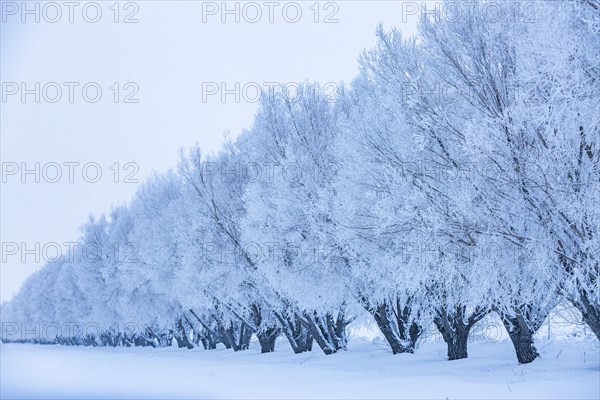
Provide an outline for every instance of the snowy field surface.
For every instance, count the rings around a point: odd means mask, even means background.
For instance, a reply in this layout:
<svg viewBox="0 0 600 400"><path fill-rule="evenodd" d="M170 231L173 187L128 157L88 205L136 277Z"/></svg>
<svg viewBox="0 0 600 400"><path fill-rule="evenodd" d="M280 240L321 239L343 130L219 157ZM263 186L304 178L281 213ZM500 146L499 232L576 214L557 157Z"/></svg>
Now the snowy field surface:
<svg viewBox="0 0 600 400"><path fill-rule="evenodd" d="M356 338L350 342L348 351L329 356L316 351L295 356L284 341L280 342L276 353L262 354L256 342L249 351L235 353L225 349L207 351L199 349L187 350L173 348L99 348L20 344L0 344L1 372L1 398L298 398L426 398L521 399L525 398L548 399L600 399L600 352L596 341L569 340L541 341L537 344L542 357L529 365L517 365L511 342L506 340L498 343L473 342L469 346L469 359L445 361L445 345L441 343L427 343L414 355L391 355L382 341Z"/></svg>

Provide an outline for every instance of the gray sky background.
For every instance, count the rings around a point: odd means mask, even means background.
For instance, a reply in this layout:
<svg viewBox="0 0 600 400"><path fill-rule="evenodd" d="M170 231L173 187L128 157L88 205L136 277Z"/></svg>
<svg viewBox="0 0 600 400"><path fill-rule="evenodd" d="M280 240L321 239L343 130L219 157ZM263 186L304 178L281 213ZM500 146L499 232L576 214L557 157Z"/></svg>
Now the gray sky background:
<svg viewBox="0 0 600 400"><path fill-rule="evenodd" d="M96 7L82 0L73 10L73 22L69 22L69 8L59 1L61 16L45 2L27 2L29 9L40 8L40 22L35 21L35 14L22 14L22 2L2 2L2 20L0 28L0 71L3 97L0 106L1 152L3 172L1 194L1 219L2 263L0 273L0 301L6 301L16 293L26 278L56 254L57 244L63 253L69 250L63 243L77 241L79 228L91 214L98 215L111 210L111 205L127 202L139 185L126 179L142 182L153 171L164 171L177 165L178 149L198 143L208 151L215 151L223 141L223 132L228 131L234 136L251 125L256 106L254 89L266 82L301 82L305 79L322 83L349 81L358 73L357 58L361 51L375 44L374 30L380 20L387 29L395 25L407 35L415 33L417 16L403 14L403 1L387 1L297 2L302 12L298 22L292 24L297 6L285 1L275 2L272 15L274 22L269 22L269 6L258 0L262 16L254 23L257 8L238 2L240 23L235 22L235 14L222 15L222 2L160 1L120 2L117 17L113 1L97 2L102 13L97 23L85 21L94 19ZM231 93L222 102L221 93L210 95L202 91L213 82L231 89L247 87L246 97L241 89L239 103ZM34 93L21 98L22 82L31 90L39 82L40 103L36 103ZM33 170L39 162L39 184L34 173L22 176L22 166ZM123 98L137 88L136 103L125 103ZM69 98L69 88L63 82L73 82L73 103ZM53 104L57 85L61 87L62 97ZM103 91L99 100L92 104L97 86ZM56 163L60 166L61 177L54 183L56 172ZM73 163L73 182L69 181L69 163ZM82 87L88 84L88 101L83 96ZM98 166L103 175L93 184ZM123 23L127 15L138 23ZM116 83L119 88L119 100L115 103ZM227 7L233 10L236 2L228 2ZM10 170L16 165L19 170L13 175ZM84 176L83 165L90 163Z"/></svg>

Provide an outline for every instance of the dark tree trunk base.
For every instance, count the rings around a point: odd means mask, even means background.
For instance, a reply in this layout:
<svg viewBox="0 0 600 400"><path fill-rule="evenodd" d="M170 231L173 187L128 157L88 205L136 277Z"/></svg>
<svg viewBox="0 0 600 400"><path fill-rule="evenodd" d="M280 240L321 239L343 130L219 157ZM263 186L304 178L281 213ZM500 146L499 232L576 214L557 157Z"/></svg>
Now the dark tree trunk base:
<svg viewBox="0 0 600 400"><path fill-rule="evenodd" d="M577 301L572 301L572 304L581 312L582 316L583 322L585 322L595 335L600 342L600 304L591 302L588 297L586 292L580 290L580 299Z"/></svg>
<svg viewBox="0 0 600 400"><path fill-rule="evenodd" d="M448 348L447 352L448 360L456 360L468 358L467 344L468 342L468 332L455 335L451 341L447 343Z"/></svg>
<svg viewBox="0 0 600 400"><path fill-rule="evenodd" d="M410 353L414 353L417 341L422 332L422 327L411 320L410 310L409 306L400 307L400 303L397 302L397 309L394 309L394 305L384 302L376 307L370 307L366 301L364 305L374 318L380 330L389 344L393 354Z"/></svg>
<svg viewBox="0 0 600 400"><path fill-rule="evenodd" d="M469 334L472 327L479 321L488 314L489 310L484 310L476 309L467 317L466 307L458 305L451 309L443 307L438 310L434 322L447 346L447 352L448 360L456 360L468 358L468 354L467 347Z"/></svg>
<svg viewBox="0 0 600 400"><path fill-rule="evenodd" d="M342 350L346 350L347 343L346 330L347 321L345 321L344 315L341 311L335 319L330 313L323 316L315 314L313 316L306 314L302 320L302 324L306 327L310 335L326 355L330 355Z"/></svg>
<svg viewBox="0 0 600 400"><path fill-rule="evenodd" d="M533 336L534 332L529 327L526 320L521 315L511 316L502 313L501 318L503 323L513 344L519 364L527 364L532 362L540 356L534 344Z"/></svg>
<svg viewBox="0 0 600 400"><path fill-rule="evenodd" d="M256 334L258 339L261 347L261 353L269 353L275 351L275 345L277 338L281 331L277 328L268 328Z"/></svg>
<svg viewBox="0 0 600 400"><path fill-rule="evenodd" d="M290 344L295 354L298 354L312 350L312 337L306 328L297 316L292 317L288 317L278 313L274 314L282 327L282 331Z"/></svg>

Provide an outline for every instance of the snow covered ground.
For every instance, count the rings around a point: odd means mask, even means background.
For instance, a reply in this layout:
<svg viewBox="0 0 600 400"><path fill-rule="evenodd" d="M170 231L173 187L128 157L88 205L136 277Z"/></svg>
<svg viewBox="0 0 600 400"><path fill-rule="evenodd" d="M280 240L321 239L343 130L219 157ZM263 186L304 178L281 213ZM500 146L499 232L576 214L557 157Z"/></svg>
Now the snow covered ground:
<svg viewBox="0 0 600 400"><path fill-rule="evenodd" d="M1 398L340 398L493 398L600 399L600 353L597 341L577 339L541 341L537 344L542 357L530 365L518 366L511 345L507 340L498 343L470 342L469 359L449 362L445 360L445 345L441 343L426 343L413 355L392 355L381 341L354 337L347 351L327 357L318 351L295 356L283 340L275 353L261 355L255 342L249 351L236 353L225 349L206 351L199 349L188 350L173 348L96 348L0 343L1 375Z"/></svg>

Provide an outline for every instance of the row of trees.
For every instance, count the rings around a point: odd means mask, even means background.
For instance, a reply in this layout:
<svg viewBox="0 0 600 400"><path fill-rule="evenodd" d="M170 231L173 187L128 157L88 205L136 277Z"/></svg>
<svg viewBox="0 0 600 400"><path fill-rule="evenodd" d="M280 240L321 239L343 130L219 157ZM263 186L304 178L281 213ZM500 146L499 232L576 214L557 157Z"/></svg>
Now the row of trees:
<svg viewBox="0 0 600 400"><path fill-rule="evenodd" d="M90 220L83 228L81 244L74 258L47 265L26 282L18 295L2 307L2 322L53 323L93 321L102 328L93 335L79 328L50 340L77 344L166 345L174 338L180 346L214 348L218 343L244 351L255 334L263 352L273 352L276 338L283 334L296 354L311 350L314 342L327 355L346 348L346 328L355 318L372 318L394 353L414 352L425 329L433 323L448 346L448 359L466 358L468 334L476 323L492 312L498 313L514 345L519 363L531 363L538 355L532 337L558 302L571 302L600 341L599 227L600 181L599 43L600 21L596 0L576 0L568 2L539 2L535 21L506 17L496 22L475 18L448 19L429 16L421 22L417 38L403 38L399 31L377 29L378 45L360 57L360 75L332 102L311 84L304 84L293 94L274 90L264 94L252 128L226 144L218 154L203 154L198 147L182 154L179 170L153 176L142 186L129 205L115 208L110 216ZM133 323L142 330L112 329L114 323Z"/></svg>

